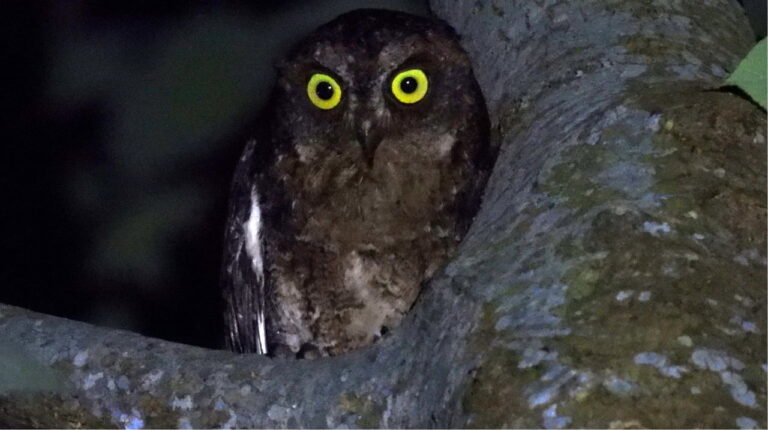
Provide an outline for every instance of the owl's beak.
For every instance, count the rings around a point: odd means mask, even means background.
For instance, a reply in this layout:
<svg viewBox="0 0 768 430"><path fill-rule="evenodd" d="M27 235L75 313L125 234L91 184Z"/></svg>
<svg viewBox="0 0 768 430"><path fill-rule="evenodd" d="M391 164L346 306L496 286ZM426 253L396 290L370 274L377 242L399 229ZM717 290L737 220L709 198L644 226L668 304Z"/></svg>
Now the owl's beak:
<svg viewBox="0 0 768 430"><path fill-rule="evenodd" d="M371 120L364 120L359 122L356 128L356 137L360 145L361 145L362 153L368 167L372 168L376 150L381 140L381 134L377 132L378 127L372 126Z"/></svg>

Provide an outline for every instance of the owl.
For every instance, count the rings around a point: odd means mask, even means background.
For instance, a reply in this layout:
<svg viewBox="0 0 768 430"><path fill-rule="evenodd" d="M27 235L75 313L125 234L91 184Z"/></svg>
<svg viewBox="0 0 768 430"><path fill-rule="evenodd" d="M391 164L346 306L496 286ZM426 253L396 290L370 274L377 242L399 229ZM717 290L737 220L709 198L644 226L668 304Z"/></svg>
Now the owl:
<svg viewBox="0 0 768 430"><path fill-rule="evenodd" d="M304 357L337 355L371 343L397 324L410 309L424 284L454 253L477 210L495 155L488 138L489 123L485 105L469 60L452 28L440 21L395 11L357 10L343 15L317 29L294 48L278 67L278 79L255 136L246 146L235 170L226 229L222 282L229 347L235 351Z"/></svg>

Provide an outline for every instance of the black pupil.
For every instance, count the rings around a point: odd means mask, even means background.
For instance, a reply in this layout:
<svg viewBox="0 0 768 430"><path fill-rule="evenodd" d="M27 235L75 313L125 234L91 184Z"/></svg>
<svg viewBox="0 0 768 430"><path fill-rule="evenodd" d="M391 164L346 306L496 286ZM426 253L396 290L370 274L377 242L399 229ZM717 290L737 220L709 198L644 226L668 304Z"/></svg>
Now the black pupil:
<svg viewBox="0 0 768 430"><path fill-rule="evenodd" d="M319 98L324 100L328 100L332 98L334 91L333 86L328 82L323 81L317 84L316 89L316 93Z"/></svg>
<svg viewBox="0 0 768 430"><path fill-rule="evenodd" d="M401 90L405 93L410 94L417 90L418 84L415 78L411 77L406 77L401 81L400 86Z"/></svg>

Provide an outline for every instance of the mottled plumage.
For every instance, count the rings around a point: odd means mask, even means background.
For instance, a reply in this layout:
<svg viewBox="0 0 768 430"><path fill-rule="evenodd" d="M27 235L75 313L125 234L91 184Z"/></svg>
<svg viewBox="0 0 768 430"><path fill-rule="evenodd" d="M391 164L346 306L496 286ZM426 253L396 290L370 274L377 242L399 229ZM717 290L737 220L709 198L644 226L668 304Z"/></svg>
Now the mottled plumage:
<svg viewBox="0 0 768 430"><path fill-rule="evenodd" d="M230 347L237 351L268 353L283 349L296 353L314 351L322 355L337 354L371 343L385 330L396 325L413 304L423 283L447 261L464 235L477 208L494 156L488 142L488 121L483 100L467 58L451 28L439 21L391 11L361 10L345 14L315 31L295 48L279 68L279 79L263 119L261 133L247 145L237 167L232 188L222 279Z"/></svg>

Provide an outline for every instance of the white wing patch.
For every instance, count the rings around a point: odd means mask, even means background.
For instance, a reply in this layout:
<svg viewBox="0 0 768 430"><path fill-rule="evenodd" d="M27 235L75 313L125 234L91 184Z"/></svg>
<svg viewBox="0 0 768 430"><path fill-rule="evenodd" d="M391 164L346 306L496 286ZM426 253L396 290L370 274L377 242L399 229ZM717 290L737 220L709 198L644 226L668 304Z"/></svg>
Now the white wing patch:
<svg viewBox="0 0 768 430"><path fill-rule="evenodd" d="M245 234L245 246L252 263L252 267L255 274L257 283L259 304L257 314L258 339L260 352L263 354L267 354L265 318L265 287L261 233L262 226L261 217L261 211L259 205L257 192L255 186L251 189L251 208L249 217L243 226Z"/></svg>

